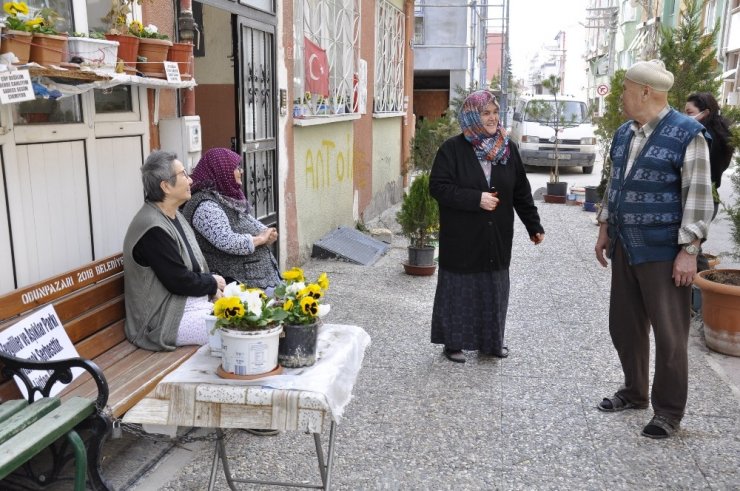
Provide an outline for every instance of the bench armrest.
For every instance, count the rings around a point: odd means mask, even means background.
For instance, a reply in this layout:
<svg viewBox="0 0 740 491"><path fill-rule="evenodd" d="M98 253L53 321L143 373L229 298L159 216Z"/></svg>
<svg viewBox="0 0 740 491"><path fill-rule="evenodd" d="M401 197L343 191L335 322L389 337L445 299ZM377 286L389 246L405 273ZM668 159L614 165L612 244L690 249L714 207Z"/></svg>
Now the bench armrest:
<svg viewBox="0 0 740 491"><path fill-rule="evenodd" d="M57 382L67 385L73 380L71 368L81 368L89 373L95 382L98 392L96 406L99 412L103 411L107 404L109 393L108 383L102 371L94 362L81 358L72 358L59 360L37 361L19 358L0 352L0 361L4 365L1 373L9 378L16 376L20 379L27 389L29 402L33 402L38 393L43 397L48 397L52 388ZM34 385L23 370L42 370L51 372L50 377L42 387Z"/></svg>

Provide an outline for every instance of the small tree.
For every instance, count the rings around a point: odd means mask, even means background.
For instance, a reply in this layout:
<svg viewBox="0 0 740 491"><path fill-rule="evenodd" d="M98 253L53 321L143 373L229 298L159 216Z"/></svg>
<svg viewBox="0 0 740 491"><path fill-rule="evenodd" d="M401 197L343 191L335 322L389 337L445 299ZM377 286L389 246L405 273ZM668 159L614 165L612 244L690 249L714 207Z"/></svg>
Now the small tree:
<svg viewBox="0 0 740 491"><path fill-rule="evenodd" d="M397 220L404 235L409 239L411 247L420 248L430 246L431 241L435 239L439 228L439 209L436 201L429 192L429 174L425 172L416 177L412 183L409 191L404 197L401 208L397 215Z"/></svg>
<svg viewBox="0 0 740 491"><path fill-rule="evenodd" d="M623 89L625 70L617 70L610 81L610 92L605 98L605 109L604 114L596 123L596 128L595 133L598 138L598 143L603 160L603 164L600 183L597 189L599 195L603 197L608 179L611 171L611 162L609 158L609 153L612 139L615 132L625 121L621 100Z"/></svg>
<svg viewBox="0 0 740 491"><path fill-rule="evenodd" d="M415 170L419 172L412 182L408 193L404 195L401 209L397 214L397 219L403 234L409 239L411 247L428 247L431 241L435 240L439 229L439 211L437 202L432 197L429 191L429 176L435 156L440 146L449 138L460 132L459 126L456 120L452 118L449 113L444 116L432 121L424 119L420 124L411 143L412 152L407 162L405 171Z"/></svg>
<svg viewBox="0 0 740 491"><path fill-rule="evenodd" d="M443 142L449 138L460 132L459 124L449 114L435 120L424 119L417 127L415 134L410 143L412 151L404 169L405 173L411 170L418 170L424 172L429 172L438 149Z"/></svg>
<svg viewBox="0 0 740 491"><path fill-rule="evenodd" d="M527 106L526 111L527 115L524 117L534 117L544 125L553 129L554 133L554 147L555 165L550 167L550 182L555 183L559 182L559 133L563 128L574 126L575 116L573 114L570 120L566 120L564 115L565 103L557 98L560 88L561 78L551 75L540 83L553 97L553 102L538 100L531 101Z"/></svg>
<svg viewBox="0 0 740 491"><path fill-rule="evenodd" d="M733 164L729 169L732 173L730 179L732 189L732 193L735 197L735 201L731 202L725 201L721 202L723 211L727 214L731 229L731 234L734 244L736 255L740 256L740 157L734 157ZM740 144L740 128L736 126L732 128L731 143L736 149ZM723 111L723 115L735 123L740 117L740 113L737 110L733 111Z"/></svg>
<svg viewBox="0 0 740 491"><path fill-rule="evenodd" d="M660 48L660 56L668 71L672 72L674 76L674 84L668 96L670 105L675 108L683 108L687 97L693 92L708 92L716 94L719 88L720 82L716 80L715 58L716 54L715 41L719 27L719 19L710 34L704 35L701 20L703 3L696 0L686 0L685 8L681 13L681 20L675 28L669 28L663 27Z"/></svg>

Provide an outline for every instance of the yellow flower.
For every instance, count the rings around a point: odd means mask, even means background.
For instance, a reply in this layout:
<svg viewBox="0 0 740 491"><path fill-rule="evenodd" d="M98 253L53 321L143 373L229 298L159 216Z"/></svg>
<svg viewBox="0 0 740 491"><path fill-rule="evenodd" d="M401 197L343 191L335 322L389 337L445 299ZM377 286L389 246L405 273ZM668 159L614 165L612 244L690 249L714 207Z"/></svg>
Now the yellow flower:
<svg viewBox="0 0 740 491"><path fill-rule="evenodd" d="M290 311L293 309L294 305L293 301L291 299L287 299L284 303L283 305L283 309L286 311Z"/></svg>
<svg viewBox="0 0 740 491"><path fill-rule="evenodd" d="M227 319L233 317L243 317L246 311L241 301L238 297L223 297L216 301L214 305L214 315L220 319Z"/></svg>
<svg viewBox="0 0 740 491"><path fill-rule="evenodd" d="M259 288L249 288L242 284L241 287L242 291L249 292L255 292L259 293L260 298L263 299L267 299L267 296L263 290Z"/></svg>
<svg viewBox="0 0 740 491"><path fill-rule="evenodd" d="M292 282L300 282L304 281L304 273L302 269L297 267L294 267L282 273L282 276L284 280Z"/></svg>
<svg viewBox="0 0 740 491"><path fill-rule="evenodd" d="M24 15L28 15L29 11L27 4L23 2L6 2L3 7L6 13L13 16L17 16L19 14Z"/></svg>
<svg viewBox="0 0 740 491"><path fill-rule="evenodd" d="M30 19L25 22L26 25L30 27L42 26L44 24L44 20L41 18L35 17L37 18Z"/></svg>
<svg viewBox="0 0 740 491"><path fill-rule="evenodd" d="M314 318L318 313L318 308L319 306L317 302L314 298L310 296L306 296L300 300L300 306L301 312Z"/></svg>
<svg viewBox="0 0 740 491"><path fill-rule="evenodd" d="M319 286L323 291L328 290L329 286L329 282L327 274L324 271L319 277L317 281L317 282Z"/></svg>
<svg viewBox="0 0 740 491"><path fill-rule="evenodd" d="M143 29L143 25L140 21L136 20L133 20L129 26L129 30L132 34L136 34L140 33Z"/></svg>
<svg viewBox="0 0 740 491"><path fill-rule="evenodd" d="M298 292L297 297L300 298L307 296L309 296L315 299L321 299L322 295L321 289L319 285L314 283L315 284L310 284Z"/></svg>

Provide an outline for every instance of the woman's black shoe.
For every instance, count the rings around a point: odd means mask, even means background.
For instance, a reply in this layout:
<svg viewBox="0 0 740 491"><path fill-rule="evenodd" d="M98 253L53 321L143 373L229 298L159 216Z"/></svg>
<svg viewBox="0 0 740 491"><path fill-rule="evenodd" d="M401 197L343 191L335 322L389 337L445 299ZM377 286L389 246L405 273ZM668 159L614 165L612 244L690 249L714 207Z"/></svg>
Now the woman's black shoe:
<svg viewBox="0 0 740 491"><path fill-rule="evenodd" d="M453 362L458 363L465 363L466 359L462 351L460 350L450 350L445 348L443 352L446 358Z"/></svg>

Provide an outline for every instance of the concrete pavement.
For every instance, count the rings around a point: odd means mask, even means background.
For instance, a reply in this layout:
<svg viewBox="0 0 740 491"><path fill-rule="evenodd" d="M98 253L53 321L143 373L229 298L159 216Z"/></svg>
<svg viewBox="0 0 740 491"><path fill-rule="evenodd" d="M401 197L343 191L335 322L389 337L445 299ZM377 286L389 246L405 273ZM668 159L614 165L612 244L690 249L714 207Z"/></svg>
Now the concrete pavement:
<svg viewBox="0 0 740 491"><path fill-rule="evenodd" d="M428 337L436 277L411 277L404 274L400 263L406 255L404 238L394 234L391 251L372 267L315 259L303 266L310 277L325 270L331 279L329 322L361 325L372 337L354 393L338 429L333 489L656 489L738 489L740 481L740 369L740 360L708 351L702 339L700 319L693 323L690 344L690 390L686 415L679 435L668 441L652 441L638 434L653 413L649 409L610 414L600 412L594 407L602 397L612 394L622 380L621 369L606 328L610 273L596 264L592 250L596 234L593 215L576 207L538 203L547 233L544 244L532 246L518 222L511 270L512 288L506 339L512 355L506 359L482 359L469 351L465 365L449 363ZM211 442L190 443L179 447L126 434L122 440L110 442L104 470L118 489L205 490L212 456ZM303 478L314 483L319 481L311 436L287 432L275 437L256 437L241 431L230 432L227 447L235 475L284 480ZM391 209L374 224L397 230ZM228 489L221 474L215 488ZM242 489L263 489L243 484Z"/></svg>

